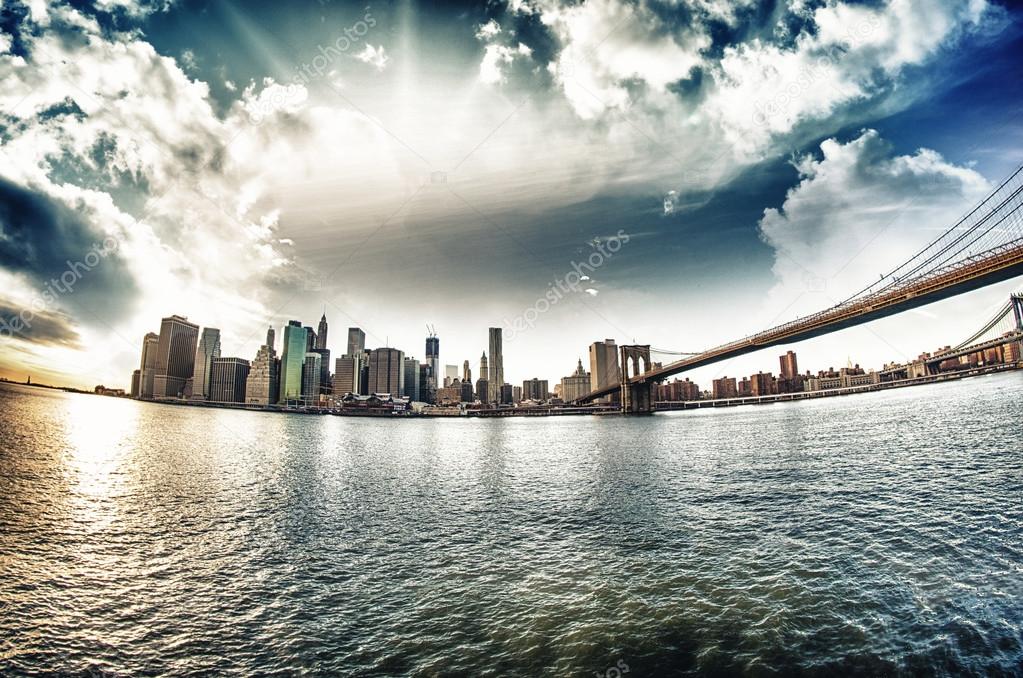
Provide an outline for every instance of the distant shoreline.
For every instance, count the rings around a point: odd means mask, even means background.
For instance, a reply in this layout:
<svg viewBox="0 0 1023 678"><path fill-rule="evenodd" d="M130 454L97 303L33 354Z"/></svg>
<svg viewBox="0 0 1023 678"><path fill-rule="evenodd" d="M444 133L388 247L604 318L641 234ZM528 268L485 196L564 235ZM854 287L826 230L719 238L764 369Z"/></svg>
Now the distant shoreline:
<svg viewBox="0 0 1023 678"><path fill-rule="evenodd" d="M344 410L325 408L287 408L239 403L216 403L175 399L142 399L125 396L106 395L112 397L154 404L290 414L399 419L440 418L483 418L615 415L622 414L616 407L606 406L573 407L557 406L543 406L523 408L481 409L436 408L436 412ZM1023 363L1008 363L894 381L843 388L769 395L687 401L657 401L653 412L662 412L804 401L953 381L1023 369ZM75 388L0 379L1 383L90 395L105 395Z"/></svg>

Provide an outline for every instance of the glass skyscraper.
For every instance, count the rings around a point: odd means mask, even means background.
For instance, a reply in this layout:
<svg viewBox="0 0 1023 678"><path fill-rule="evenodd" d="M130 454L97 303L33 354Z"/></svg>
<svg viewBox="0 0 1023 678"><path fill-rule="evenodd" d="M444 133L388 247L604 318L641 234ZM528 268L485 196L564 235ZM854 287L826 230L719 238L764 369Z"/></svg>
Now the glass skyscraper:
<svg viewBox="0 0 1023 678"><path fill-rule="evenodd" d="M302 383L303 365L307 348L307 330L297 321L290 321L284 329L280 374L280 386L279 395L281 404L285 404L289 401L300 401L302 397Z"/></svg>

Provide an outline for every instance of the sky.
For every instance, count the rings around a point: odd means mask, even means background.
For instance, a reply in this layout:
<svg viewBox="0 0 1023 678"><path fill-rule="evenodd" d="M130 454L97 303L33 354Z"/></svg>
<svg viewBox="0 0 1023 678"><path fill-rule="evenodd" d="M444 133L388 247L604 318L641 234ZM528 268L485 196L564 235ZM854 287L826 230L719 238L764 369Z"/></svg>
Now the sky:
<svg viewBox="0 0 1023 678"><path fill-rule="evenodd" d="M1019 9L985 0L794 1L562 2L531 0L463 4L153 0L99 0L67 3L1 0L0 5L0 376L79 386L128 387L146 334L172 313L221 330L223 355L252 359L269 325L331 323L329 348L341 355L349 325L365 329L368 347L392 346L422 360L428 324L440 335L441 363L478 367L490 327L505 327L504 369L507 382L567 376L593 341L612 338L673 351L699 351L834 304L891 269L948 227L1019 165L1023 146L1023 34ZM971 336L1023 281L1015 279L869 324L698 370L690 376L708 387L711 377L778 370L778 354L795 349L803 370L902 361Z"/></svg>

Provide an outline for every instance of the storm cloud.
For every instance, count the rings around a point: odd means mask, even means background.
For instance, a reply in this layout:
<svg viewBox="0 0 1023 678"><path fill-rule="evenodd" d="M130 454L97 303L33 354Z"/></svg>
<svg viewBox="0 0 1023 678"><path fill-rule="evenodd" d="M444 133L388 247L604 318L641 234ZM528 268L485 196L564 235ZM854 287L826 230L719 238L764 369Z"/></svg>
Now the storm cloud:
<svg viewBox="0 0 1023 678"><path fill-rule="evenodd" d="M41 192L22 186L0 177L0 267L25 277L48 302L79 313L81 322L88 323L97 308L108 309L104 314L107 321L129 307L137 293L136 283L126 264L117 252L118 242L105 235L92 225L85 214L73 210L61 202Z"/></svg>

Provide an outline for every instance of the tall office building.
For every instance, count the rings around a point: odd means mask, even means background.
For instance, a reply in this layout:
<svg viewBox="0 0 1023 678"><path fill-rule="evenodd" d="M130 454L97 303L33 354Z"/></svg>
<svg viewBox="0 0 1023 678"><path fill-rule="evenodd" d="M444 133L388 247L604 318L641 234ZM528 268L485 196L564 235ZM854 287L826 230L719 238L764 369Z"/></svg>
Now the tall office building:
<svg viewBox="0 0 1023 678"><path fill-rule="evenodd" d="M450 386L453 382L459 378L458 365L445 365L444 384L445 387Z"/></svg>
<svg viewBox="0 0 1023 678"><path fill-rule="evenodd" d="M335 372L332 382L332 391L335 397L342 397L350 393L357 394L361 392L360 387L362 372L362 353L354 355L346 355L335 360Z"/></svg>
<svg viewBox="0 0 1023 678"><path fill-rule="evenodd" d="M303 366L307 345L307 330L297 321L289 321L288 325L284 328L280 375L279 399L282 404L292 401L298 402L302 396L302 376Z"/></svg>
<svg viewBox="0 0 1023 678"><path fill-rule="evenodd" d="M528 400L545 401L549 398L548 385L548 381L539 379L535 378L523 382L521 395L521 399Z"/></svg>
<svg viewBox="0 0 1023 678"><path fill-rule="evenodd" d="M561 385L561 398L567 403L571 402L591 391L591 378L590 373L584 370L580 359L579 358L576 370L572 375L562 378Z"/></svg>
<svg viewBox="0 0 1023 678"><path fill-rule="evenodd" d="M320 393L329 393L332 389L330 370L330 353L329 349L323 348L315 348L308 352L317 353L320 357L320 370L319 383ZM319 334L316 339L319 340Z"/></svg>
<svg viewBox="0 0 1023 678"><path fill-rule="evenodd" d="M328 324L324 312L318 324L315 348L320 349L327 349Z"/></svg>
<svg viewBox="0 0 1023 678"><path fill-rule="evenodd" d="M139 397L145 399L153 398L154 392L154 380L158 364L159 336L155 333L150 332L145 335L143 342L140 370L140 374Z"/></svg>
<svg viewBox="0 0 1023 678"><path fill-rule="evenodd" d="M221 358L220 330L216 328L203 328L197 347L194 359L193 376L191 398L197 400L205 400L209 398L210 392L210 372L213 359Z"/></svg>
<svg viewBox="0 0 1023 678"><path fill-rule="evenodd" d="M357 327L350 327L348 330L347 351L345 355L349 357L361 355L365 349L365 340L366 336L364 331Z"/></svg>
<svg viewBox="0 0 1023 678"><path fill-rule="evenodd" d="M607 339L603 342L595 342L589 347L590 367L590 380L591 390L597 390L620 383L620 377L618 349L614 339Z"/></svg>
<svg viewBox="0 0 1023 678"><path fill-rule="evenodd" d="M419 361L411 357L406 357L403 362L404 376L403 395L413 400L420 400L420 365Z"/></svg>
<svg viewBox="0 0 1023 678"><path fill-rule="evenodd" d="M189 322L185 317L173 315L162 319L157 354L157 362L154 379L154 397L178 397L184 390L186 381L191 378L194 366L196 347L199 331L199 326Z"/></svg>
<svg viewBox="0 0 1023 678"><path fill-rule="evenodd" d="M248 377L246 382L245 399L246 404L261 405L269 405L278 403L279 376L278 371L279 363L272 345L265 345L260 347L255 358L251 363Z"/></svg>
<svg viewBox="0 0 1023 678"><path fill-rule="evenodd" d="M426 338L425 357L426 362L430 367L435 378L440 377L439 348L439 337L433 334Z"/></svg>
<svg viewBox="0 0 1023 678"><path fill-rule="evenodd" d="M316 346L317 338L315 330L310 326L305 326L306 333L307 344L306 348L307 352L313 350Z"/></svg>
<svg viewBox="0 0 1023 678"><path fill-rule="evenodd" d="M268 326L265 345L273 349L275 346L275 331L272 326Z"/></svg>
<svg viewBox="0 0 1023 678"><path fill-rule="evenodd" d="M211 361L209 380L209 400L213 402L234 403L245 403L247 379L250 371L250 366L247 360L234 357L218 357Z"/></svg>
<svg viewBox="0 0 1023 678"><path fill-rule="evenodd" d="M460 385L461 387L461 401L464 402L470 403L474 401L474 396L473 385L471 381L463 380Z"/></svg>
<svg viewBox="0 0 1023 678"><path fill-rule="evenodd" d="M791 379L795 377L799 374L796 354L790 350L786 354L779 357L781 376L786 379Z"/></svg>
<svg viewBox="0 0 1023 678"><path fill-rule="evenodd" d="M501 389L504 383L503 358L503 343L502 328L498 327L492 327L488 329L489 335L489 365L488 380L492 401L500 400L501 396Z"/></svg>
<svg viewBox="0 0 1023 678"><path fill-rule="evenodd" d="M471 385L472 379L470 365L468 360L463 361L463 369L462 382L469 382Z"/></svg>
<svg viewBox="0 0 1023 678"><path fill-rule="evenodd" d="M321 362L322 360L321 354L315 351L310 351L305 354L302 372L302 384L301 391L303 404L308 405L314 405L318 403L319 399L321 382L322 366Z"/></svg>
<svg viewBox="0 0 1023 678"><path fill-rule="evenodd" d="M488 382L486 378L479 378L476 383L476 399L485 404L490 402L490 394Z"/></svg>
<svg viewBox="0 0 1023 678"><path fill-rule="evenodd" d="M435 402L436 397L435 389L432 385L432 379L430 366L424 362L419 365L419 393L417 400L427 403L431 403Z"/></svg>
<svg viewBox="0 0 1023 678"><path fill-rule="evenodd" d="M141 372L140 368L133 371L131 379L131 388L130 395L134 398L138 398L140 394Z"/></svg>
<svg viewBox="0 0 1023 678"><path fill-rule="evenodd" d="M404 377L404 355L402 351L390 348L377 348L370 353L368 376L368 393L388 393L396 396L403 393Z"/></svg>

